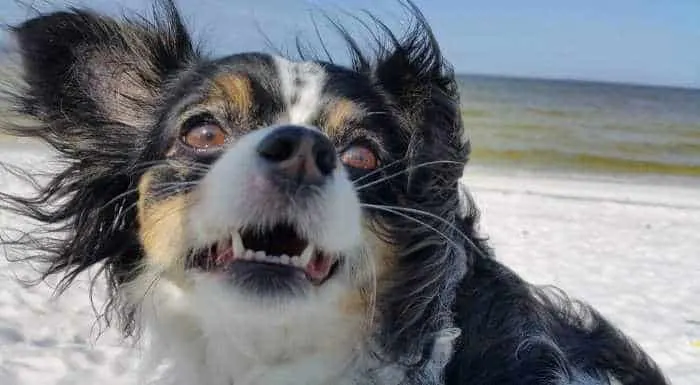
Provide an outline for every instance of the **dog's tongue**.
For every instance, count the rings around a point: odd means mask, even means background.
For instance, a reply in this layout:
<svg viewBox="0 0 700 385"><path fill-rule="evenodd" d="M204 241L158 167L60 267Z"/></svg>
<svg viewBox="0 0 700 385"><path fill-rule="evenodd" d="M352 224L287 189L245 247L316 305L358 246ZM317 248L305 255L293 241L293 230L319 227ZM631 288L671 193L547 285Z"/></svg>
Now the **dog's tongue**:
<svg viewBox="0 0 700 385"><path fill-rule="evenodd" d="M312 259L306 267L305 271L307 275L312 282L316 284L322 283L328 276L332 267L332 259L319 253Z"/></svg>

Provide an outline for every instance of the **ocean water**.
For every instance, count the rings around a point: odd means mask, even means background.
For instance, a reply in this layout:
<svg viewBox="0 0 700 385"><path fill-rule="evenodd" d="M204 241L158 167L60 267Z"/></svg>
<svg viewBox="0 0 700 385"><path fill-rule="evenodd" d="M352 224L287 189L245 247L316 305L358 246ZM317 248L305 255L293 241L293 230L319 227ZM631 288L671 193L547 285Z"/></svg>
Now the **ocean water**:
<svg viewBox="0 0 700 385"><path fill-rule="evenodd" d="M469 75L459 77L464 122L471 140L473 151L472 162L479 165L609 173L664 174L700 178L700 90L574 81L523 79Z"/></svg>

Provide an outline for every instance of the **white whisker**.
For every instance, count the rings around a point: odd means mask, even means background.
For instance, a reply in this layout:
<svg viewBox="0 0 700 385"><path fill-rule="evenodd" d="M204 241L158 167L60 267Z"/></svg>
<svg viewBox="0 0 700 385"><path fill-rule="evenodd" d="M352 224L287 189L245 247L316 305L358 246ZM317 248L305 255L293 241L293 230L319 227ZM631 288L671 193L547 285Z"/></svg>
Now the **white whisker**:
<svg viewBox="0 0 700 385"><path fill-rule="evenodd" d="M386 181L397 176L401 175L419 168L431 165L440 164L461 164L460 162L443 160L438 161L426 162L409 167L397 172L393 173L382 178L368 183L360 186L355 186L358 191L375 185Z"/></svg>
<svg viewBox="0 0 700 385"><path fill-rule="evenodd" d="M437 220L441 222L456 232L482 257L487 258L487 257L479 247L456 226L445 219L438 216L432 213L420 210L404 207L367 204L364 203L360 205L367 208L381 210L395 214L427 227L443 237L449 242L458 248L462 246L455 243L453 239L436 228L435 227L409 215L402 213L402 211L421 215L424 215Z"/></svg>

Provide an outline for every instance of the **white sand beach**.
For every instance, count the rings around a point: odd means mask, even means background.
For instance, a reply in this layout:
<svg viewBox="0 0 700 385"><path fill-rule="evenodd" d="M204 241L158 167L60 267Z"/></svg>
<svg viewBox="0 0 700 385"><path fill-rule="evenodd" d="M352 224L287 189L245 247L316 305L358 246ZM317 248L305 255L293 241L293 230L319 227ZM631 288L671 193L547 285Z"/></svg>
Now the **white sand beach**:
<svg viewBox="0 0 700 385"><path fill-rule="evenodd" d="M464 177L482 211L483 231L490 236L498 257L533 282L557 285L572 295L590 302L633 337L657 360L675 385L700 385L700 182L683 182L657 178L603 178L587 176L548 176L472 167ZM27 264L9 264L0 257L0 385L132 384L139 353L120 341L117 331L109 330L99 337L87 290L88 276L60 298L51 298L52 290L48 285L25 288L16 278L37 276ZM0 161L35 166L46 164L45 153L35 146L0 144ZM0 191L17 191L23 187L15 185L7 175L0 173ZM0 216L0 229L18 226L18 219L3 212ZM95 301L99 305L103 293L97 292Z"/></svg>

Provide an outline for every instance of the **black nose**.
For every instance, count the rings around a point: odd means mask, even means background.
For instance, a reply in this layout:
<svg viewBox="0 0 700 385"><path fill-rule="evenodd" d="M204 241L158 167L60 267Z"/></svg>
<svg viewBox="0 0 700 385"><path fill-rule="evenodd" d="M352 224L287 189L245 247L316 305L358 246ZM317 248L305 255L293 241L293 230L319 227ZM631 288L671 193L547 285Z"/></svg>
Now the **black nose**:
<svg viewBox="0 0 700 385"><path fill-rule="evenodd" d="M327 176L331 174L336 167L336 159L335 148L328 138L320 132L313 129L297 126L282 126L275 129L264 138L258 146L257 150L260 157L267 161L271 168L282 175L299 183L312 184L322 183Z"/></svg>

